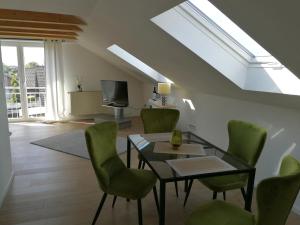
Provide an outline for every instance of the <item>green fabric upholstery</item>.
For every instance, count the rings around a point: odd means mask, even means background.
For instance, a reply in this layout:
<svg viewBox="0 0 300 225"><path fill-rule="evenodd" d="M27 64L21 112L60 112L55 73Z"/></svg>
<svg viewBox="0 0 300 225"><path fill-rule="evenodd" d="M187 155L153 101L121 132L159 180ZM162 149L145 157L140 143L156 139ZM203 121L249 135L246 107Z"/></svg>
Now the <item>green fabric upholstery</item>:
<svg viewBox="0 0 300 225"><path fill-rule="evenodd" d="M188 225L255 225L255 218L252 214L247 211L242 210L233 204L227 203L223 201L216 200L211 202L200 207L192 213L188 219L185 224Z"/></svg>
<svg viewBox="0 0 300 225"><path fill-rule="evenodd" d="M144 129L144 133L157 133L172 132L176 127L177 123L179 119L180 113L181 112L176 109L156 108L143 108L141 111L140 115L142 120ZM141 161L141 157L139 153L138 157Z"/></svg>
<svg viewBox="0 0 300 225"><path fill-rule="evenodd" d="M216 192L222 192L235 189L238 189L245 186L246 185L247 177L247 176L237 174L239 175L229 175L216 177L208 178L200 180L203 184L211 190L215 191Z"/></svg>
<svg viewBox="0 0 300 225"><path fill-rule="evenodd" d="M248 212L236 206L226 202L214 200L200 207L191 214L186 221L184 225L285 225L286 221L300 188L300 164L297 160L290 156L286 156L282 161L279 176L263 180L257 187L257 217Z"/></svg>
<svg viewBox="0 0 300 225"><path fill-rule="evenodd" d="M156 182L156 177L152 172L152 171L145 170L131 169L125 169L116 176L115 176L111 179L111 183L108 190L108 194L116 195L119 196L130 199L141 199L145 197L151 190L155 184Z"/></svg>
<svg viewBox="0 0 300 225"><path fill-rule="evenodd" d="M281 176L267 179L263 181L258 185L257 190L257 205L258 209L257 218L257 225L285 225L288 216L299 191L300 187L300 163L295 159L291 156L286 156L282 161L280 170L279 175Z"/></svg>
<svg viewBox="0 0 300 225"><path fill-rule="evenodd" d="M130 169L126 168L124 164L117 154L116 149L117 126L115 122L104 122L87 128L85 133L87 145L92 164L99 182L101 189L106 193L130 199L141 199L152 189L156 182L156 176L151 171Z"/></svg>
<svg viewBox="0 0 300 225"><path fill-rule="evenodd" d="M228 152L236 156L241 159L245 162L254 167L261 153L264 146L267 134L266 130L253 124L242 121L231 120L233 121L229 121L228 125L229 143Z"/></svg>
<svg viewBox="0 0 300 225"><path fill-rule="evenodd" d="M239 158L251 166L255 166L264 146L267 134L266 130L250 123L235 120L231 120L228 124L229 143L228 152ZM243 175L230 175L226 176L218 177L204 179L200 180L203 184L213 191L218 192L222 192L235 189L241 188L245 186L247 180L247 176Z"/></svg>
<svg viewBox="0 0 300 225"><path fill-rule="evenodd" d="M154 108L151 109L145 108L141 110L141 115L140 113L143 122L144 128L144 133L157 133L172 132L175 128L179 118L180 113L178 110L174 109Z"/></svg>

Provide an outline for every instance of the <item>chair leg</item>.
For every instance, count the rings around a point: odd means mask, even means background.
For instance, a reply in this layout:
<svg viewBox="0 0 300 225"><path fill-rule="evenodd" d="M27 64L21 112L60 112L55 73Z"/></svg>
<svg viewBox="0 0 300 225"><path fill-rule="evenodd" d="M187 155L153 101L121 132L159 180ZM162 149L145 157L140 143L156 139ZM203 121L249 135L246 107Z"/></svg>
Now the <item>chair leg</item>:
<svg viewBox="0 0 300 225"><path fill-rule="evenodd" d="M214 191L213 194L213 200L217 199L217 192Z"/></svg>
<svg viewBox="0 0 300 225"><path fill-rule="evenodd" d="M139 160L138 169L141 169L143 161L141 160Z"/></svg>
<svg viewBox="0 0 300 225"><path fill-rule="evenodd" d="M226 200L226 192L223 192L223 198L225 202Z"/></svg>
<svg viewBox="0 0 300 225"><path fill-rule="evenodd" d="M144 169L146 164L146 162L144 160L142 163L142 169Z"/></svg>
<svg viewBox="0 0 300 225"><path fill-rule="evenodd" d="M176 194L177 199L179 195L178 194L178 185L177 181L174 181L175 188Z"/></svg>
<svg viewBox="0 0 300 225"><path fill-rule="evenodd" d="M158 212L159 215L159 205L157 191L156 186L154 186L153 189L154 197L156 205Z"/></svg>
<svg viewBox="0 0 300 225"><path fill-rule="evenodd" d="M106 199L107 195L107 193L104 193L98 208L93 220L92 225L96 225L95 224L98 218L102 208Z"/></svg>
<svg viewBox="0 0 300 225"><path fill-rule="evenodd" d="M188 179L187 179L183 182L185 182L184 189L185 192L187 192L188 188Z"/></svg>
<svg viewBox="0 0 300 225"><path fill-rule="evenodd" d="M246 199L246 193L244 188L242 186L241 191L242 195L244 199L245 201Z"/></svg>
<svg viewBox="0 0 300 225"><path fill-rule="evenodd" d="M184 205L185 206L190 193L192 187L193 181L194 180L191 180L188 186L187 191L185 196Z"/></svg>
<svg viewBox="0 0 300 225"><path fill-rule="evenodd" d="M138 215L139 225L143 225L142 210L142 208L141 199L139 199L137 200L138 206Z"/></svg>
<svg viewBox="0 0 300 225"><path fill-rule="evenodd" d="M112 206L113 209L117 198L117 196L114 196Z"/></svg>

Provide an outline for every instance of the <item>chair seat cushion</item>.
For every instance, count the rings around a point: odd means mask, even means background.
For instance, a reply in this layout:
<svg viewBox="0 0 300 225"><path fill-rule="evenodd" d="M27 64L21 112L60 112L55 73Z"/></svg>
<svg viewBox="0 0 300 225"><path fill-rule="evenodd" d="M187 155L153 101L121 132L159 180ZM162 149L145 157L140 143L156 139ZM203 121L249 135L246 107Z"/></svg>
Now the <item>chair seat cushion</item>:
<svg viewBox="0 0 300 225"><path fill-rule="evenodd" d="M195 210L186 221L185 225L255 225L255 216L250 213L232 204L221 201L216 200L202 206Z"/></svg>
<svg viewBox="0 0 300 225"><path fill-rule="evenodd" d="M157 179L153 172L151 171L145 170L129 169L125 168L124 170L118 174L117 174L111 178L109 187L107 191L109 195L110 194L130 199L140 199L146 196L151 190L155 184L157 180Z"/></svg>
<svg viewBox="0 0 300 225"><path fill-rule="evenodd" d="M216 177L207 178L205 179L201 179L200 182L201 182L210 189L217 192L223 192L229 190L238 189L244 187L246 184L247 176L245 175L241 175L237 174L239 175L228 175Z"/></svg>

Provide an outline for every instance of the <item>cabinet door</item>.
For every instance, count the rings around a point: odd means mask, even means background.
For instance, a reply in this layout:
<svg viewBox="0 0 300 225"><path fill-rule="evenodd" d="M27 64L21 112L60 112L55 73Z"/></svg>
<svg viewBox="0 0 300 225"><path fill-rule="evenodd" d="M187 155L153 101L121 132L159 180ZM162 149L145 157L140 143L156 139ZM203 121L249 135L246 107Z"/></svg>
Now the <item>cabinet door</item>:
<svg viewBox="0 0 300 225"><path fill-rule="evenodd" d="M111 108L102 106L102 96L100 91L87 91L83 92L72 92L70 93L71 97L71 114L74 115L90 115L103 113L108 114L112 114L112 110Z"/></svg>

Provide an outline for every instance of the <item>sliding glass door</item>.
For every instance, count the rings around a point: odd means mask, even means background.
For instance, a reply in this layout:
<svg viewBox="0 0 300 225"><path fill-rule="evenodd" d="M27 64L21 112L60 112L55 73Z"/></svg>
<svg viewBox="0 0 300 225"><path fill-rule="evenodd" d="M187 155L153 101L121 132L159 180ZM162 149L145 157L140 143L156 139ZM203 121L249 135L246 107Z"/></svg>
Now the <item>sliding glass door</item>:
<svg viewBox="0 0 300 225"><path fill-rule="evenodd" d="M17 47L15 46L1 46L2 59L3 65L4 81L5 91L6 97L7 111L8 118L23 118L24 112L23 113L23 108L21 102L21 98L23 97L21 93L21 88L20 86L22 82L20 76L19 71L18 60Z"/></svg>
<svg viewBox="0 0 300 225"><path fill-rule="evenodd" d="M7 115L10 120L16 120L41 119L45 117L46 107L46 81L44 61L44 49L43 42L28 42L6 41L1 41L1 48L4 76L4 82L6 94L7 110Z"/></svg>
<svg viewBox="0 0 300 225"><path fill-rule="evenodd" d="M27 114L29 118L34 118L45 117L46 107L46 81L44 61L44 47L23 47L24 59L24 66L25 86L26 94Z"/></svg>

